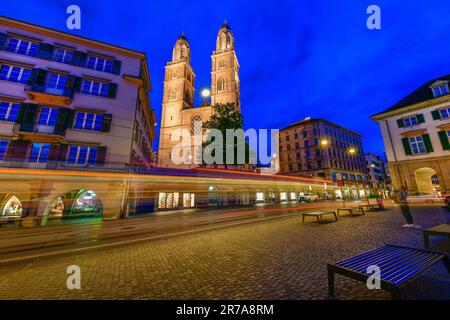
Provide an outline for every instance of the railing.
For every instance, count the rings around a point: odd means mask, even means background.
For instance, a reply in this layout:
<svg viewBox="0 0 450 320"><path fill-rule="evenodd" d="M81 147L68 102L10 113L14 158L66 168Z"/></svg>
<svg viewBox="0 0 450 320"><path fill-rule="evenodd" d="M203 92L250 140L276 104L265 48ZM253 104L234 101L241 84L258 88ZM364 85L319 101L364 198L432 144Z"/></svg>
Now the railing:
<svg viewBox="0 0 450 320"><path fill-rule="evenodd" d="M52 88L47 86L49 85L43 85L34 83L30 83L25 86L25 91L37 92L42 93L53 95L69 97L69 98L73 98L74 94L74 90L71 88Z"/></svg>
<svg viewBox="0 0 450 320"><path fill-rule="evenodd" d="M55 130L55 126L43 125L37 125L34 131L37 132L42 133L53 134Z"/></svg>
<svg viewBox="0 0 450 320"><path fill-rule="evenodd" d="M31 169L45 169L47 165L47 163L31 162L27 162L26 161L25 166Z"/></svg>

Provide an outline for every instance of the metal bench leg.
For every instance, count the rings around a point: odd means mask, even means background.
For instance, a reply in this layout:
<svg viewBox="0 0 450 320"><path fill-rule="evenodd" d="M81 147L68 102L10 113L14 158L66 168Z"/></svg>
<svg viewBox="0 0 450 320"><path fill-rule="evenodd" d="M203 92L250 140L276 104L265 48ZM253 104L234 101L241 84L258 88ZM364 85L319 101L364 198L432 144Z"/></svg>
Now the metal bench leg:
<svg viewBox="0 0 450 320"><path fill-rule="evenodd" d="M427 250L429 247L429 234L426 232L423 233L424 242L424 246Z"/></svg>
<svg viewBox="0 0 450 320"><path fill-rule="evenodd" d="M305 220L305 215L303 213L302 217L302 221L304 224Z"/></svg>
<svg viewBox="0 0 450 320"><path fill-rule="evenodd" d="M323 223L321 222L321 218L318 217L320 216L316 216L318 222L319 224Z"/></svg>
<svg viewBox="0 0 450 320"><path fill-rule="evenodd" d="M337 216L335 212L333 212L335 219L336 223L338 220Z"/></svg>
<svg viewBox="0 0 450 320"><path fill-rule="evenodd" d="M449 274L450 272L450 260L448 256L447 256L442 259L442 260Z"/></svg>
<svg viewBox="0 0 450 320"><path fill-rule="evenodd" d="M329 268L331 267L328 267L328 288L329 296L334 298L335 296L334 292L335 290L335 275L334 271Z"/></svg>
<svg viewBox="0 0 450 320"><path fill-rule="evenodd" d="M393 300L401 300L401 296L400 291L398 288L393 288L389 291L391 291L391 295Z"/></svg>

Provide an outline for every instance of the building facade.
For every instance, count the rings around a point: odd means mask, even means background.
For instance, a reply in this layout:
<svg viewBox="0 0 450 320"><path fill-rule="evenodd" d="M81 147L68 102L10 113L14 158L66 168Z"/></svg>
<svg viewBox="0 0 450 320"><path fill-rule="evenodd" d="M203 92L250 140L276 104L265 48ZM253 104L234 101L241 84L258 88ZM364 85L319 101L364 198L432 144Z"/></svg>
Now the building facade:
<svg viewBox="0 0 450 320"><path fill-rule="evenodd" d="M143 53L0 16L0 167L11 168L99 171L110 171L139 172L151 166L152 141L155 137L155 115L150 105L149 96L151 86L146 57ZM60 197L60 202L54 209L55 216L67 215L68 200L72 209L78 202L79 212L95 212L93 202L96 194L84 189L72 190L67 194ZM11 213L11 194L0 194L1 214ZM45 196L45 187L37 184L30 197ZM24 214L31 214L38 208L28 207ZM139 200L134 199L127 207L133 208ZM65 200L66 211L58 210Z"/></svg>
<svg viewBox="0 0 450 320"><path fill-rule="evenodd" d="M162 108L162 112L158 153L158 167L175 168L195 168L194 149L190 149L192 153L183 155L183 163L178 164L171 160L171 152L178 142L171 140L171 133L182 130L186 130L192 135L196 130L195 126L208 121L213 112L213 105L218 104L234 103L240 109L240 92L239 65L235 50L233 34L226 21L219 30L216 41L216 48L211 57L212 61L211 78L211 105L205 101L200 107L194 107L195 81L195 74L191 64L191 56L190 45L184 34L178 38L173 49L171 61L166 64L165 71L164 90Z"/></svg>
<svg viewBox="0 0 450 320"><path fill-rule="evenodd" d="M369 181L370 187L373 194L384 196L382 197L387 198L391 196L390 187L390 178L387 169L385 161L381 157L381 156L370 153L365 155L366 165Z"/></svg>
<svg viewBox="0 0 450 320"><path fill-rule="evenodd" d="M0 18L0 113L1 157L3 165L10 165L34 168L62 168L83 167L93 169L103 167L123 169L133 167L149 166L151 161L150 152L155 134L154 130L155 118L148 96L151 87L145 54L96 41L74 36L61 32L5 18Z"/></svg>
<svg viewBox="0 0 450 320"><path fill-rule="evenodd" d="M281 174L323 178L332 180L341 187L332 195L327 195L338 198L363 198L370 194L361 137L361 135L324 119L315 119L307 118L280 130L279 143L279 165Z"/></svg>
<svg viewBox="0 0 450 320"><path fill-rule="evenodd" d="M410 192L433 193L440 192L449 192L450 188L450 93L448 85L450 79L449 75L429 81L390 108L371 117L380 124L393 186L397 190L403 187L407 188Z"/></svg>

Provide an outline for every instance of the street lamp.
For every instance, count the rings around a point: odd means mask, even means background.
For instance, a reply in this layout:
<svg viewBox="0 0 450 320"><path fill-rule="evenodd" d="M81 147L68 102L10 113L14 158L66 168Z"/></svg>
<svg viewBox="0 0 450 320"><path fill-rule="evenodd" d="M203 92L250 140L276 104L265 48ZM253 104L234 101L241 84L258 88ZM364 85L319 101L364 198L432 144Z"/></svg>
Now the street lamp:
<svg viewBox="0 0 450 320"><path fill-rule="evenodd" d="M327 146L329 142L327 141L329 140L324 139L322 140L321 140L320 144L323 146Z"/></svg>
<svg viewBox="0 0 450 320"><path fill-rule="evenodd" d="M351 154L355 154L356 153L356 149L352 147L352 148L349 149L349 153Z"/></svg>
<svg viewBox="0 0 450 320"><path fill-rule="evenodd" d="M211 92L209 88L205 88L201 91L201 95L205 100L210 97L211 93Z"/></svg>

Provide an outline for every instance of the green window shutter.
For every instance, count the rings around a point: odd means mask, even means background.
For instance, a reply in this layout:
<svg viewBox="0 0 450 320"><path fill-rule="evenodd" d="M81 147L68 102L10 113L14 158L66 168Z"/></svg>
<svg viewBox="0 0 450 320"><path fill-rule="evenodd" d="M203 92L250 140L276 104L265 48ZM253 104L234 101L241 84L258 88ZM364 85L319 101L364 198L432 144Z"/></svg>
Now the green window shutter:
<svg viewBox="0 0 450 320"><path fill-rule="evenodd" d="M397 124L399 128L403 128L404 127L404 123L403 119L398 119L397 122Z"/></svg>
<svg viewBox="0 0 450 320"><path fill-rule="evenodd" d="M431 112L433 120L438 120L442 117L440 117L440 113L439 110L435 110Z"/></svg>
<svg viewBox="0 0 450 320"><path fill-rule="evenodd" d="M427 152L430 153L434 151L429 134L426 134L422 135L422 136L425 146Z"/></svg>
<svg viewBox="0 0 450 320"><path fill-rule="evenodd" d="M442 146L444 150L450 150L450 144L448 136L446 131L439 131L438 133Z"/></svg>
<svg viewBox="0 0 450 320"><path fill-rule="evenodd" d="M113 98L113 100L116 96L117 90L117 84L113 83L110 83L109 86L108 96L109 98Z"/></svg>
<svg viewBox="0 0 450 320"><path fill-rule="evenodd" d="M112 114L105 114L103 120L102 128L102 132L109 132L111 127L112 118Z"/></svg>
<svg viewBox="0 0 450 320"><path fill-rule="evenodd" d="M3 49L6 43L8 37L7 34L3 33L0 33L0 50L4 50Z"/></svg>
<svg viewBox="0 0 450 320"><path fill-rule="evenodd" d="M412 155L412 150L410 145L409 140L408 138L402 138L402 141L404 149L406 155Z"/></svg>
<svg viewBox="0 0 450 320"><path fill-rule="evenodd" d="M422 114L417 114L416 117L419 124L423 123L425 122L424 115Z"/></svg>

